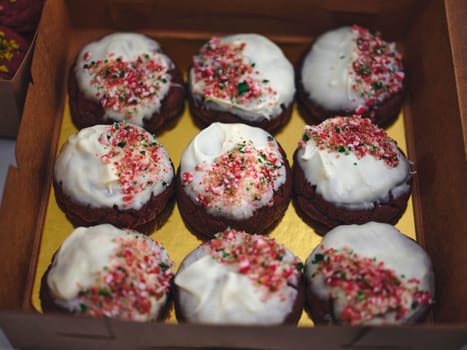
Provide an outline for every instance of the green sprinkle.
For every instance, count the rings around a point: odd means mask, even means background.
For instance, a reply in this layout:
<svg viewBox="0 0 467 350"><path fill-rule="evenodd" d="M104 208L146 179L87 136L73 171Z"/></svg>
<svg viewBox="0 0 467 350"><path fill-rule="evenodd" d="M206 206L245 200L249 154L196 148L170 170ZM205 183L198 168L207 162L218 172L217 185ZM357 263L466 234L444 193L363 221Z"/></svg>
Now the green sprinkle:
<svg viewBox="0 0 467 350"><path fill-rule="evenodd" d="M139 152L141 153L140 154L144 155L147 153L143 150Z"/></svg>
<svg viewBox="0 0 467 350"><path fill-rule="evenodd" d="M240 96L245 93L249 91L249 87L247 83L248 82L242 81L244 82L240 82L237 87L238 89L238 95Z"/></svg>
<svg viewBox="0 0 467 350"><path fill-rule="evenodd" d="M167 186L167 182L163 181L162 184L163 187L166 187Z"/></svg>
<svg viewBox="0 0 467 350"><path fill-rule="evenodd" d="M306 132L303 134L303 140L305 141L309 141L310 139L310 138Z"/></svg>
<svg viewBox="0 0 467 350"><path fill-rule="evenodd" d="M167 269L169 269L169 265L165 264L167 263L162 262L158 264L160 265L159 266L164 273Z"/></svg>
<svg viewBox="0 0 467 350"><path fill-rule="evenodd" d="M80 302L79 309L78 311L82 313L85 313L87 310L87 306L85 304L81 303Z"/></svg>
<svg viewBox="0 0 467 350"><path fill-rule="evenodd" d="M381 81L373 83L373 88L376 90L383 88L383 83Z"/></svg>
<svg viewBox="0 0 467 350"><path fill-rule="evenodd" d="M121 148L123 148L126 144L128 142L122 141L118 143L117 146Z"/></svg>
<svg viewBox="0 0 467 350"><path fill-rule="evenodd" d="M98 291L98 293L100 296L109 297L112 295L111 291L104 288L100 288Z"/></svg>
<svg viewBox="0 0 467 350"><path fill-rule="evenodd" d="M312 264L316 264L324 260L325 256L323 254L317 253L316 255L315 253L314 260L313 258Z"/></svg>
<svg viewBox="0 0 467 350"><path fill-rule="evenodd" d="M265 79L262 81L264 84L269 83L269 80L267 79Z"/></svg>

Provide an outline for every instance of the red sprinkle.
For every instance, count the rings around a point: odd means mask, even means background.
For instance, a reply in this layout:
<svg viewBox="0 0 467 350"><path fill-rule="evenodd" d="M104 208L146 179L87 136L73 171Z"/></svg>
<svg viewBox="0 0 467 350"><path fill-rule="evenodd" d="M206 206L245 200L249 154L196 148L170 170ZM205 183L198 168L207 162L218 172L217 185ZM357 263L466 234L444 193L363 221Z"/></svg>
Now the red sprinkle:
<svg viewBox="0 0 467 350"><path fill-rule="evenodd" d="M382 261L378 262L375 258L363 257L358 255L350 249L346 247L340 250L331 248L325 249L324 245L320 245L322 252L314 254L314 260L311 262L314 268L311 278L322 277L325 283L330 289L329 293L331 299L337 298L343 291L346 296L346 303L340 315L342 321L354 325L391 312L395 312L396 321L401 319L411 310L421 304L429 305L433 302L431 292L419 290L420 280L413 278L404 281L404 276L399 277L393 270L387 269Z"/></svg>
<svg viewBox="0 0 467 350"><path fill-rule="evenodd" d="M358 159L360 159L367 155L371 155L377 159L384 160L389 167L397 167L400 161L400 157L397 148L391 138L387 135L385 131L374 124L368 118L364 118L357 115L346 117L336 117L328 119L317 126L306 126L305 131L299 146L303 148L310 139L314 141L320 150L328 150L328 152L337 152L337 156L341 154L347 155L351 153L355 154Z"/></svg>
<svg viewBox="0 0 467 350"><path fill-rule="evenodd" d="M246 62L243 53L246 43L241 43L223 44L219 38L212 38L201 50L198 55L193 58L193 66L196 83L202 82L203 89L202 93L206 99L212 97L228 101L235 105L245 105L249 103L256 104L266 102L269 104L274 104L276 99L277 92L268 85L269 81L260 77L259 73L255 68L255 62Z"/></svg>
<svg viewBox="0 0 467 350"><path fill-rule="evenodd" d="M118 178L125 206L130 206L133 202L134 196L157 183L161 182L165 176L171 169L163 166L161 159L164 155L164 149L153 135L140 128L122 122L120 123L115 123L106 130L106 132L99 137L99 142L107 147L110 150L100 158L104 163L113 165L113 170Z"/></svg>
<svg viewBox="0 0 467 350"><path fill-rule="evenodd" d="M81 288L78 297L80 303L75 311L80 313L84 313L96 318L106 317L131 320L137 318L138 314L147 316L151 316L151 299L160 300L169 292L171 280L174 276L171 267L175 264L168 258L164 258L160 253L158 248L163 249L159 243L145 236L134 231L127 231L129 235L117 238L113 241L118 244L118 248L110 258L107 266L97 273L95 282L91 288Z"/></svg>
<svg viewBox="0 0 467 350"><path fill-rule="evenodd" d="M167 84L170 79L167 66L157 53L153 53L139 56L133 61L125 61L120 57L115 57L115 54L110 53L107 59L103 60L90 61L91 58L89 52L84 52L83 59L87 62L82 66L92 77L91 84L99 91L95 96L100 98L100 103L103 108L108 108L118 112L124 113L126 119L131 119L134 112L136 111L135 106L148 107L159 103L163 96L161 94L161 84Z"/></svg>
<svg viewBox="0 0 467 350"><path fill-rule="evenodd" d="M210 253L216 260L224 264L236 265L238 273L247 275L248 278L254 282L257 287L263 289L265 300L272 293L277 292L279 293L290 284L296 286L303 266L299 259L295 256L293 259L287 258L287 252L284 246L280 245L273 238L258 235L254 235L228 228L222 233L218 234L216 238L204 243L209 248Z"/></svg>
<svg viewBox="0 0 467 350"><path fill-rule="evenodd" d="M360 114L364 113L370 107L375 106L375 101L382 102L390 96L399 92L403 86L404 74L401 54L397 51L394 43L389 43L381 39L380 33L372 34L368 29L355 25L352 28L356 48L354 53L357 58L352 63L353 70L349 74L355 81L351 88L360 94L360 96L366 100L366 106L358 106L354 113ZM368 101L374 102L370 105Z"/></svg>
<svg viewBox="0 0 467 350"><path fill-rule="evenodd" d="M219 211L228 210L234 206L245 202L255 207L259 207L262 200L266 194L270 194L275 191L274 182L280 175L280 170L283 166L282 156L273 148L261 150L256 148L252 141L243 141L235 146L227 152L215 159L214 163L207 167L198 166L197 171L204 171L205 173L201 182L195 188L202 188L202 192L198 194L198 201L203 205L210 208L215 208ZM182 174L183 185L193 185L193 174L186 172ZM267 204L272 206L272 202Z"/></svg>

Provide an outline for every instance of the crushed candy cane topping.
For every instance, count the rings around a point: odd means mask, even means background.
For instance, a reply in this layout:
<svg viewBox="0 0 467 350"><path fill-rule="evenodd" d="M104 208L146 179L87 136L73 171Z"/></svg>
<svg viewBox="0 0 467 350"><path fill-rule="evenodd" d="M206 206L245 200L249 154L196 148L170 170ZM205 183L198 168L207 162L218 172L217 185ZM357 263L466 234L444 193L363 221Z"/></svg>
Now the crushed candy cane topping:
<svg viewBox="0 0 467 350"><path fill-rule="evenodd" d="M394 312L396 320L400 320L411 310L422 304L429 305L433 303L431 293L420 289L420 281L414 277L408 279L404 276L397 276L394 271L385 267L384 262L379 261L375 258L360 256L347 247L338 250L320 245L320 252L315 254L311 264L313 265L311 278L322 277L329 290L330 299L336 299L343 291L346 297L345 306L338 317L344 322L355 325L381 315Z"/></svg>
<svg viewBox="0 0 467 350"><path fill-rule="evenodd" d="M103 108L124 114L125 120L132 120L134 114L138 114L141 109L150 109L153 105L160 106L166 91L162 86L170 83L171 78L168 72L169 68L166 62L158 52L152 51L142 55L138 55L133 61L127 61L117 54L113 52L108 53L105 59L94 60L91 53L87 51L83 53L83 61L85 62L82 67L87 74L92 77L90 83L97 91L95 96Z"/></svg>
<svg viewBox="0 0 467 350"><path fill-rule="evenodd" d="M269 86L269 80L261 77L260 73L256 68L256 62L249 62L243 53L246 43L224 43L218 38L214 37L207 43L193 59L193 66L195 83L203 85L202 92L205 99L218 99L226 101L230 103L234 106L254 106L259 104L273 106L277 103L278 98L277 93L273 88Z"/></svg>
<svg viewBox="0 0 467 350"><path fill-rule="evenodd" d="M258 149L253 142L244 140L234 145L230 150L216 158L212 164L206 165L201 164L196 166L195 171L205 173L199 184L194 182L194 175L190 172L185 172L181 174L183 186L191 186L193 191L198 191L197 200L203 206L215 209L217 213L229 214L234 207L240 208L247 204L257 208L261 206L263 201L267 198L267 205L273 205L273 195L276 190L274 182L282 174L284 163L282 156L272 142L272 136L267 142L271 143L268 148Z"/></svg>
<svg viewBox="0 0 467 350"><path fill-rule="evenodd" d="M102 270L97 272L95 282L90 288L81 288L78 295L79 303L75 312L82 313L98 318L108 317L123 319L137 319L141 315L149 315L154 312L154 303L164 299L169 291L173 272L170 268L175 265L166 255L160 254L163 249L159 242L153 241L149 238L134 231L128 231L126 236L118 237L114 239L118 247Z"/></svg>
<svg viewBox="0 0 467 350"><path fill-rule="evenodd" d="M361 115L377 103L381 103L390 96L402 91L403 83L405 77L402 60L402 56L397 50L394 43L388 43L382 39L380 33L373 34L366 28L361 27L353 24L352 29L355 46L353 56L352 69L348 72L353 81L351 88L358 93L365 101L365 105L359 105L354 112Z"/></svg>
<svg viewBox="0 0 467 350"><path fill-rule="evenodd" d="M364 118L357 115L346 117L336 117L328 119L320 124L315 126L306 126L302 139L299 143L299 147L303 148L309 140L313 140L320 150L325 150L336 153L336 157L353 153L360 159L368 155L384 161L390 167L398 167L400 160L400 156L393 141L382 128L380 128L371 122L368 118Z"/></svg>
<svg viewBox="0 0 467 350"><path fill-rule="evenodd" d="M221 263L235 266L238 273L246 275L254 284L264 292L265 299L272 293L279 292L289 285L293 286L297 286L298 280L304 266L297 257L291 258L290 254L285 247L278 243L272 238L259 235L254 235L228 228L222 233L217 234L215 238L205 243L208 247L211 256Z"/></svg>
<svg viewBox="0 0 467 350"><path fill-rule="evenodd" d="M115 123L110 127L99 137L98 141L108 149L107 153L101 156L103 162L112 166L112 170L117 177L121 190L124 195L123 200L125 206L131 206L135 195L154 185L162 181L162 187L170 185L162 179L168 179L167 175L174 170L170 167L165 166L161 159L168 156L164 147L156 140L155 136L141 128L121 122Z"/></svg>

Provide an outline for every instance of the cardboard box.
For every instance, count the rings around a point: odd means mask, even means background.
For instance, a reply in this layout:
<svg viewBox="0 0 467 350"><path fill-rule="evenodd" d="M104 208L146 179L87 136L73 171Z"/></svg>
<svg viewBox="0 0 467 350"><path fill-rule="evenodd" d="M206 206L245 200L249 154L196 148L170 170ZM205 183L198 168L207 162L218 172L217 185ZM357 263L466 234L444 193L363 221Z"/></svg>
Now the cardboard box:
<svg viewBox="0 0 467 350"><path fill-rule="evenodd" d="M0 306L0 326L16 347L57 349L66 347L73 348L196 348L283 349L316 347L326 349L353 348L413 348L417 349L460 348L467 340L467 238L467 226L463 216L467 196L464 182L466 171L466 156L467 76L465 67L467 47L465 18L467 11L462 0L355 0L231 1L227 0L187 2L180 0L86 0L80 1L48 0L45 5L32 64L32 82L27 95L21 124L17 139L17 166L9 169L0 216L0 256L4 257L1 265ZM205 40L214 34L241 32L258 32L269 36L281 45L295 47L290 58L293 62L311 39L323 31L341 25L355 23L381 30L389 40L394 40L402 47L409 76L408 97L404 105L408 151L409 156L416 164L413 198L417 240L425 247L432 258L436 274L437 298L433 311L433 323L416 327L326 327L304 328L276 327L208 327L188 325L142 324L106 320L98 321L66 317L34 315L30 307L30 290L39 248L65 100L67 71L74 55L90 37L118 30L143 31L157 35L170 55L172 41L186 44L186 54L174 58L181 67L186 67L196 46L193 41Z"/></svg>

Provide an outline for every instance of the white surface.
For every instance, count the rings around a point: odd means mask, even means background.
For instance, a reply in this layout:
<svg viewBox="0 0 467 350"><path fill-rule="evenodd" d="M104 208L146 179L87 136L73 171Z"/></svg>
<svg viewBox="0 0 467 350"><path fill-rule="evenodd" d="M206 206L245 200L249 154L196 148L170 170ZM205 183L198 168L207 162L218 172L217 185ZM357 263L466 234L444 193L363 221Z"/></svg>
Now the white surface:
<svg viewBox="0 0 467 350"><path fill-rule="evenodd" d="M10 165L16 166L15 148L16 144L16 140L14 139L0 138L0 203L3 198L4 186L8 171Z"/></svg>

